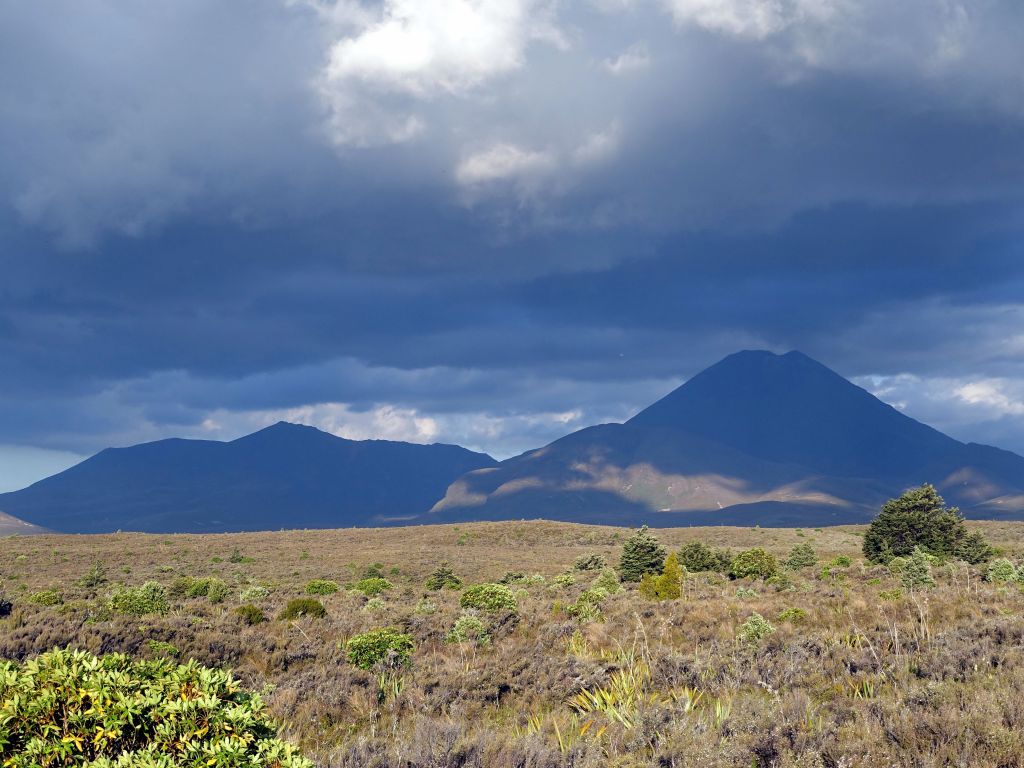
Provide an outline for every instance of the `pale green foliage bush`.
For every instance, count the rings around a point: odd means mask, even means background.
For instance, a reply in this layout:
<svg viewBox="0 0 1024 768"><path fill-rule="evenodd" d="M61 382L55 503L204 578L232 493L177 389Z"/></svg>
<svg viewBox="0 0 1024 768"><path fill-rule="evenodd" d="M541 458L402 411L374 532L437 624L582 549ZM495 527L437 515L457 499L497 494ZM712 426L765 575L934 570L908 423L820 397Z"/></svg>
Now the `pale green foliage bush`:
<svg viewBox="0 0 1024 768"><path fill-rule="evenodd" d="M240 595L240 599L244 602L250 603L259 601L268 598L270 594L269 588L259 585L253 585L244 590Z"/></svg>
<svg viewBox="0 0 1024 768"><path fill-rule="evenodd" d="M138 616L142 616L150 614L163 614L168 612L169 606L165 588L159 583L150 581L137 588L124 588L115 592L111 599L111 609L117 613Z"/></svg>
<svg viewBox="0 0 1024 768"><path fill-rule="evenodd" d="M308 582L305 586L305 591L307 594L321 596L330 595L338 592L340 588L337 582L326 579L315 579Z"/></svg>
<svg viewBox="0 0 1024 768"><path fill-rule="evenodd" d="M461 608L471 608L491 612L506 610L517 611L517 602L513 593L507 586L499 584L479 584L467 588L461 595L460 602Z"/></svg>
<svg viewBox="0 0 1024 768"><path fill-rule="evenodd" d="M374 597L367 600L366 604L363 606L363 610L367 612L379 612L386 609L386 603L381 597Z"/></svg>
<svg viewBox="0 0 1024 768"><path fill-rule="evenodd" d="M934 586L935 582L931 574L931 565L936 560L920 547L915 547L903 568L901 574L901 583L904 588L911 591L924 587Z"/></svg>
<svg viewBox="0 0 1024 768"><path fill-rule="evenodd" d="M1018 579L1018 570L1011 561L1005 558L998 558L989 564L986 575L986 580L993 583L1004 583Z"/></svg>
<svg viewBox="0 0 1024 768"><path fill-rule="evenodd" d="M570 573L563 573L555 576L551 581L553 586L564 587L574 586L576 582L575 576Z"/></svg>
<svg viewBox="0 0 1024 768"><path fill-rule="evenodd" d="M419 600L414 610L415 613L419 615L431 615L437 611L437 606L433 601L425 597Z"/></svg>
<svg viewBox="0 0 1024 768"><path fill-rule="evenodd" d="M410 635L404 634L393 628L381 628L353 636L346 644L347 658L350 663L366 671L378 665L393 669L409 664L415 646Z"/></svg>
<svg viewBox="0 0 1024 768"><path fill-rule="evenodd" d="M606 562L603 555L595 553L581 555L575 559L574 566L574 570L585 571L600 571L606 567Z"/></svg>
<svg viewBox="0 0 1024 768"><path fill-rule="evenodd" d="M471 614L462 614L455 622L452 628L445 636L445 641L449 643L460 643L470 641L481 647L490 643L490 636L486 627L479 617Z"/></svg>
<svg viewBox="0 0 1024 768"><path fill-rule="evenodd" d="M592 588L599 588L603 589L609 594L614 594L619 592L621 588L620 582L617 573L611 568L604 568L592 584Z"/></svg>
<svg viewBox="0 0 1024 768"><path fill-rule="evenodd" d="M655 577L651 574L645 574L641 579L639 590L641 594L650 599L663 600L671 600L678 599L681 595L681 586L684 574L679 562L678 555L673 552L665 559L661 575Z"/></svg>
<svg viewBox="0 0 1024 768"><path fill-rule="evenodd" d="M98 658L82 651L56 650L19 664L0 660L0 753L7 768L35 768L39 766L87 766L91 768L173 768L177 766L215 766L219 768L313 768L293 747L277 739L260 697L243 692L229 672L205 668L193 661L180 665L166 658L140 662L119 654Z"/></svg>
<svg viewBox="0 0 1024 768"><path fill-rule="evenodd" d="M804 623L807 619L807 614L805 610L797 607L791 607L782 611L777 619L781 622L787 622L793 624L799 624Z"/></svg>
<svg viewBox="0 0 1024 768"><path fill-rule="evenodd" d="M770 634L776 631L773 625L760 614L755 612L748 618L740 628L737 635L738 639L744 643L753 645L758 643Z"/></svg>
<svg viewBox="0 0 1024 768"><path fill-rule="evenodd" d="M393 584L387 579L380 577L369 577L359 581L354 585L354 589L369 597L378 595L393 588Z"/></svg>
<svg viewBox="0 0 1024 768"><path fill-rule="evenodd" d="M60 592L55 589L49 589L36 592L29 597L29 601L35 604L43 606L55 606L63 603L63 598Z"/></svg>

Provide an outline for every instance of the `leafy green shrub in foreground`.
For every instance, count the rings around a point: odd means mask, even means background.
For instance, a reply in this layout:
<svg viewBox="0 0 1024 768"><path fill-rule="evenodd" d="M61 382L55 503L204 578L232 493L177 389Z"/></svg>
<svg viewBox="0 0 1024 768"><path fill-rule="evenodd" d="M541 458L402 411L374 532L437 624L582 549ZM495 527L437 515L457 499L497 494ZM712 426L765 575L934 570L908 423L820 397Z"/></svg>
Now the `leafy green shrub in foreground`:
<svg viewBox="0 0 1024 768"><path fill-rule="evenodd" d="M400 632L393 628L381 628L354 636L346 643L347 657L351 664L367 671L380 663L393 669L408 664L415 647L411 636Z"/></svg>
<svg viewBox="0 0 1024 768"><path fill-rule="evenodd" d="M1018 579L1018 571L1011 561L1005 558L998 558L989 564L986 575L986 580L993 583L1004 583Z"/></svg>
<svg viewBox="0 0 1024 768"><path fill-rule="evenodd" d="M61 593L55 589L49 589L36 592L29 597L29 601L35 604L43 606L55 606L61 604L63 600Z"/></svg>
<svg viewBox="0 0 1024 768"><path fill-rule="evenodd" d="M464 608L472 608L492 612L502 610L517 610L517 601L512 591L506 586L499 584L479 584L467 588L460 597L460 605Z"/></svg>
<svg viewBox="0 0 1024 768"><path fill-rule="evenodd" d="M326 579L314 579L307 583L305 587L305 593L312 595L329 595L338 592L340 588L338 584L334 581Z"/></svg>
<svg viewBox="0 0 1024 768"><path fill-rule="evenodd" d="M487 645L490 641L490 636L483 622L476 616L466 614L459 617L450 631L446 635L444 640L448 643L462 643L470 640L479 646Z"/></svg>
<svg viewBox="0 0 1024 768"><path fill-rule="evenodd" d="M280 613L278 618L282 620L292 620L303 617L314 618L324 618L327 614L325 607L317 600L310 598L298 598L289 601L284 609Z"/></svg>
<svg viewBox="0 0 1024 768"><path fill-rule="evenodd" d="M117 613L135 616L142 616L152 614L164 614L168 612L169 605L163 585L150 581L137 588L125 588L115 592L111 600L111 609Z"/></svg>
<svg viewBox="0 0 1024 768"><path fill-rule="evenodd" d="M94 768L141 766L172 768L179 766L216 766L220 768L312 768L312 762L302 757L295 748L279 740L259 696L242 692L230 672L205 668L193 661L180 665L166 658L139 662L119 653L99 658L82 651L56 650L20 664L0 660L0 755L9 758L2 765L17 768L41 766L88 766Z"/></svg>
<svg viewBox="0 0 1024 768"><path fill-rule="evenodd" d="M734 578L743 578L752 577L767 579L777 574L779 570L775 557L761 548L754 548L739 553L734 559L730 568L730 575Z"/></svg>
<svg viewBox="0 0 1024 768"><path fill-rule="evenodd" d="M752 645L759 643L762 639L775 632L775 627L766 619L760 614L755 612L749 617L739 629L737 637L741 642Z"/></svg>
<svg viewBox="0 0 1024 768"><path fill-rule="evenodd" d="M620 583L617 573L611 568L604 568L592 584L592 588L599 588L604 590L609 594L617 594L620 590Z"/></svg>

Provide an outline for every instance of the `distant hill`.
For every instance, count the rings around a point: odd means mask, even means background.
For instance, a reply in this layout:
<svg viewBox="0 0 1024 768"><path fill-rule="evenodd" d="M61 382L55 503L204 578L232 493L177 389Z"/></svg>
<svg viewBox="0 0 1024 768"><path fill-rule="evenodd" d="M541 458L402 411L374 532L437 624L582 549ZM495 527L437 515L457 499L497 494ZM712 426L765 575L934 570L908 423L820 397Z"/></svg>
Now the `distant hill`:
<svg viewBox="0 0 1024 768"><path fill-rule="evenodd" d="M812 525L868 520L882 502L910 486L930 481L970 516L1007 519L1024 517L1024 457L988 446L962 443L903 414L802 353L777 354L746 350L723 359L623 424L605 424L578 431L541 448L458 478L428 516L435 521L540 517L568 521L663 525L712 524Z"/></svg>
<svg viewBox="0 0 1024 768"><path fill-rule="evenodd" d="M21 535L33 535L47 532L46 530L0 512L0 536Z"/></svg>
<svg viewBox="0 0 1024 768"><path fill-rule="evenodd" d="M84 533L117 531L180 532L238 531L385 525L408 520L428 509L454 479L469 471L495 465L493 458L454 445L422 445L378 440L354 441L340 438L313 428L283 422L231 442L170 439L125 448L107 449L69 469L20 491L0 495L0 511L56 531Z"/></svg>

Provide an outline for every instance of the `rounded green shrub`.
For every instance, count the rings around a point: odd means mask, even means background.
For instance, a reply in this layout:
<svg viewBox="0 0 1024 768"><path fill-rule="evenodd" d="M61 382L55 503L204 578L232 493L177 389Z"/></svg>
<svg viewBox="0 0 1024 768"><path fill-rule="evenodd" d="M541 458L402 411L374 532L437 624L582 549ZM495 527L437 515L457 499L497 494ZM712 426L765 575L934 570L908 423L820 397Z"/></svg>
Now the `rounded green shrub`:
<svg viewBox="0 0 1024 768"><path fill-rule="evenodd" d="M315 579L308 582L305 586L305 593L312 595L317 595L321 596L330 595L338 592L340 587L335 581L324 579Z"/></svg>
<svg viewBox="0 0 1024 768"><path fill-rule="evenodd" d="M327 612L322 603L312 598L298 598L289 601L284 609L280 613L278 618L282 620L293 620L304 617L311 618L323 618L327 616Z"/></svg>
<svg viewBox="0 0 1024 768"><path fill-rule="evenodd" d="M1018 573L1017 569L1011 561L1005 558L998 558L989 564L986 575L986 580L993 583L1005 583L1017 579Z"/></svg>
<svg viewBox="0 0 1024 768"><path fill-rule="evenodd" d="M599 588L604 590L609 594L614 594L619 592L621 588L620 582L617 574L613 568L604 568L592 584L592 588L596 589Z"/></svg>
<svg viewBox="0 0 1024 768"><path fill-rule="evenodd" d="M240 599L244 602L251 603L266 599L270 593L269 589L260 585L254 585L245 589L240 595Z"/></svg>
<svg viewBox="0 0 1024 768"><path fill-rule="evenodd" d="M63 603L63 598L60 592L55 589L48 589L33 593L29 598L29 602L43 606L55 606Z"/></svg>
<svg viewBox="0 0 1024 768"><path fill-rule="evenodd" d="M602 571L606 566L606 562L603 555L596 553L591 553L578 556L574 562L574 569L581 571Z"/></svg>
<svg viewBox="0 0 1024 768"><path fill-rule="evenodd" d="M773 625L765 618L760 614L755 612L748 618L740 628L737 635L739 641L748 644L753 645L758 643L770 634L776 631Z"/></svg>
<svg viewBox="0 0 1024 768"><path fill-rule="evenodd" d="M114 612L134 616L142 616L152 614L163 614L168 612L169 606L165 588L159 583L150 581L137 588L125 588L115 592L111 599L111 608Z"/></svg>
<svg viewBox="0 0 1024 768"><path fill-rule="evenodd" d="M37 766L87 766L91 768L203 766L222 768L312 768L313 763L279 738L259 696L242 691L230 672L206 668L193 661L181 665L166 658L138 662L120 653L99 658L83 651L55 650L20 664L0 660L0 755L10 759L2 764L14 768Z"/></svg>
<svg viewBox="0 0 1024 768"><path fill-rule="evenodd" d="M730 569L730 575L734 578L756 578L767 579L777 574L779 570L776 558L762 548L753 548L740 553L733 559Z"/></svg>
<svg viewBox="0 0 1024 768"><path fill-rule="evenodd" d="M796 607L791 607L782 611L777 619L781 622L787 622L793 624L799 624L804 623L807 619L807 614L804 609Z"/></svg>
<svg viewBox="0 0 1024 768"><path fill-rule="evenodd" d="M367 671L378 665L394 668L408 665L415 647L411 636L400 632L393 628L381 628L354 636L346 643L347 659L353 665Z"/></svg>
<svg viewBox="0 0 1024 768"><path fill-rule="evenodd" d="M448 643L459 643L471 641L480 646L487 645L491 639L483 622L476 616L467 614L459 617L455 622L451 630L446 635L444 640Z"/></svg>
<svg viewBox="0 0 1024 768"><path fill-rule="evenodd" d="M247 625L252 626L262 623L267 620L264 613L259 607L252 604L246 604L239 607L235 610L235 614Z"/></svg>
<svg viewBox="0 0 1024 768"><path fill-rule="evenodd" d="M720 549L713 550L701 541L694 541L681 548L679 552L679 562L689 572L715 572L724 573L728 572L732 559L728 551Z"/></svg>
<svg viewBox="0 0 1024 768"><path fill-rule="evenodd" d="M460 597L460 605L464 608L473 608L490 612L505 610L516 611L518 606L516 599L511 589L504 585L498 584L486 584L473 585L466 589Z"/></svg>
<svg viewBox="0 0 1024 768"><path fill-rule="evenodd" d="M810 543L804 542L794 546L791 551L785 563L786 567L791 570L799 570L810 567L816 566L818 560L816 552Z"/></svg>
<svg viewBox="0 0 1024 768"><path fill-rule="evenodd" d="M393 588L393 584L388 580L382 577L369 577L358 581L354 586L355 590L361 592L368 597L372 597L380 594Z"/></svg>

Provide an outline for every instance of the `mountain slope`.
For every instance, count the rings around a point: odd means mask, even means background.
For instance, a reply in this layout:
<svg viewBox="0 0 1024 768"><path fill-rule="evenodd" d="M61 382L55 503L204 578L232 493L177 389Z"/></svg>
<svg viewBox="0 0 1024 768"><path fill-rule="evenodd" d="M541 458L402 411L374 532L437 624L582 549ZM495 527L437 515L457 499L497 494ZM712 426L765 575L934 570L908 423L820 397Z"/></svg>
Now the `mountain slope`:
<svg viewBox="0 0 1024 768"><path fill-rule="evenodd" d="M749 351L731 355L693 378L622 425L602 425L579 431L542 448L458 479L431 511L434 519L549 517L562 520L631 522L642 519L661 526L713 521L726 523L801 524L856 521L869 518L881 502L911 485L929 481L939 486L954 503L981 510L995 508L1003 518L1024 512L1024 458L1006 451L957 441L908 417L804 354Z"/></svg>
<svg viewBox="0 0 1024 768"><path fill-rule="evenodd" d="M232 531L379 525L409 518L426 510L460 474L496 463L488 456L450 445L422 445L385 441L350 441L311 428L282 422L232 442L172 439L118 449L107 449L68 470L17 492L0 495L0 510L44 527L67 532L100 532L118 530L162 532Z"/></svg>

